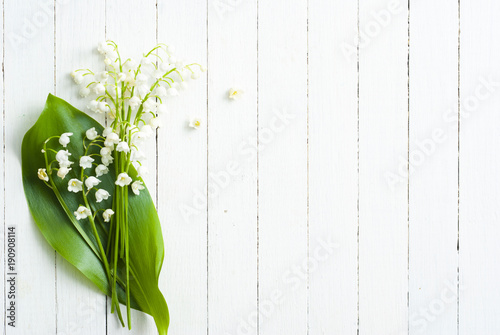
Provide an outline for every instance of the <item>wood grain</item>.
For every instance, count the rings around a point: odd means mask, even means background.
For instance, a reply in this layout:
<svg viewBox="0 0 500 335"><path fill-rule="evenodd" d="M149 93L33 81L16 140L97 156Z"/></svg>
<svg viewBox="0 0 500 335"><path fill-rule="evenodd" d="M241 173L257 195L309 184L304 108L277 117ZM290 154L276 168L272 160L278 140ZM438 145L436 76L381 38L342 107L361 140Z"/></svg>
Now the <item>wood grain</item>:
<svg viewBox="0 0 500 335"><path fill-rule="evenodd" d="M179 96L167 101L169 111L163 117L163 127L158 130L158 191L159 213L162 224L165 244L165 259L160 282L169 306L171 318L170 333L175 334L207 334L207 203L204 194L207 182L207 73L202 73L199 80L191 80L189 73L184 76L189 86L187 90L181 91ZM184 59L187 64L197 62L207 66L207 4L194 1L158 1L158 41L175 47L177 56ZM202 127L196 130L188 127L188 123L193 116L202 119ZM202 194L201 198L195 200L195 195ZM198 73L200 68L193 67Z"/></svg>
<svg viewBox="0 0 500 335"><path fill-rule="evenodd" d="M500 181L498 171L500 59L499 24L500 5L493 0L421 1L409 4L408 0L310 1L210 0L85 1L54 0L45 2L8 0L3 3L2 28L3 79L0 83L2 99L2 186L0 215L4 218L1 247L5 250L5 227L18 226L18 328L5 326L5 266L0 271L3 276L2 334L157 334L151 317L134 311L132 332L121 327L101 294L47 245L31 218L23 195L20 167L20 140L41 112L48 92L55 93L83 110L86 104L67 74L78 67L103 68L95 45L106 38L117 41L125 57L137 57L160 42L175 46L177 56L209 67L197 82L186 76L190 88L167 102L169 110L155 140L149 142L146 183L158 207L165 243L165 260L159 283L171 310L171 334L239 335L408 334L498 334L500 255L497 202ZM241 100L227 99L231 87L245 90ZM192 117L201 118L202 128L195 130L186 126Z"/></svg>
<svg viewBox="0 0 500 335"><path fill-rule="evenodd" d="M498 286L498 274L500 273L498 240L500 236L499 216L497 202L499 197L500 181L498 177L499 163L497 156L499 139L498 124L500 116L498 107L500 103L499 93L500 67L497 61L500 54L500 42L498 38L498 31L500 24L495 18L500 12L500 5L497 1L461 1L460 8L461 32L460 55L460 198L460 245L459 320L459 334L473 333L494 334L500 332L500 324L492 321L500 311L498 304L500 293Z"/></svg>
<svg viewBox="0 0 500 335"><path fill-rule="evenodd" d="M209 74L208 119L208 185L210 193L208 200L208 272L208 298L209 334L257 334L257 232L257 131L257 1L249 1L240 4L232 13L222 14L213 6L209 6L208 57ZM244 90L244 96L238 100L229 100L228 90L232 87Z"/></svg>
<svg viewBox="0 0 500 335"><path fill-rule="evenodd" d="M409 324L410 334L456 334L458 293L456 289L458 260L457 244L458 232L458 132L456 117L452 123L444 120L449 114L457 115L458 109L458 2L432 3L428 1L410 3L410 55L409 59L410 115L410 135L409 158L410 162L409 185ZM431 4L434 9L429 11Z"/></svg>
<svg viewBox="0 0 500 335"><path fill-rule="evenodd" d="M359 331L363 334L398 334L402 330L406 331L408 323L408 215L407 182L400 184L398 188L391 188L386 178L386 174L399 164L401 155L408 151L408 20L407 1L394 2L361 0L359 11L360 38L359 55L359 251ZM389 6L397 6L392 11Z"/></svg>
<svg viewBox="0 0 500 335"><path fill-rule="evenodd" d="M56 71L55 75L56 83L56 95L72 103L75 107L86 111L100 122L104 122L104 116L90 112L86 107L88 99L82 99L79 95L79 86L74 83L69 74L73 71L80 68L89 68L95 71L105 70L101 55L97 51L97 45L100 41L104 41L105 28L104 3L99 1L91 1L86 3L76 3L71 6L64 4L56 4ZM74 267L58 255L56 264L57 286L57 335L84 334L106 334L106 297ZM78 40L79 44L74 44L73 40ZM70 25L71 29L67 29Z"/></svg>
<svg viewBox="0 0 500 335"><path fill-rule="evenodd" d="M5 150L5 170L9 172L4 186L6 196L4 206L5 210L5 225L16 225L17 237L17 291L16 302L18 327L5 326L5 334L56 334L56 298L55 253L44 239L31 217L24 196L21 175L21 144L24 133L33 125L43 108L48 93L54 91L54 7L25 2L7 1L4 4L5 31L4 60L4 86L5 126L4 142ZM39 168L34 167L33 174Z"/></svg>
<svg viewBox="0 0 500 335"><path fill-rule="evenodd" d="M309 8L309 228L309 271L310 279L309 320L310 334L353 334L357 332L358 287L357 283L358 253L357 235L358 231L358 131L357 85L358 81L357 58L357 45L352 42L357 33L357 6L356 2L332 1L327 3L320 1L309 1ZM355 53L350 57L338 46L352 47Z"/></svg>

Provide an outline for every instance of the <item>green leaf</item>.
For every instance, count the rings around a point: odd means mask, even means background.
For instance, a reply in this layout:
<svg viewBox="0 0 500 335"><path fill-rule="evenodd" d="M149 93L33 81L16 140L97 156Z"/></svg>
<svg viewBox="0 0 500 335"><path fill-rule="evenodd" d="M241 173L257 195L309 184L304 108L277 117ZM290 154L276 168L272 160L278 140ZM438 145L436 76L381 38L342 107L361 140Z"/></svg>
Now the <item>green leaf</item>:
<svg viewBox="0 0 500 335"><path fill-rule="evenodd" d="M101 134L103 128L98 122L61 99L49 94L45 107L37 122L25 135L22 145L22 169L24 189L28 204L34 220L47 241L54 249L88 278L103 292L108 295L111 293L104 266L97 248L96 241L88 220L76 220L73 213L83 201L80 194L67 192L67 183L69 179L77 177L79 156L84 155L82 141L86 130L93 127ZM161 228L157 213L149 192L145 188L138 197L130 191L128 212L129 218L130 262L131 268L130 277L131 307L151 315L154 319L160 335L167 334L169 319L168 307L158 285L158 281L164 257L164 248ZM52 136L60 135L66 132L72 132L71 141L67 149L72 153L71 160L75 161L72 171L63 181L53 173L53 178L67 208L63 206L54 193L37 175L37 169L45 167L44 155L41 151L45 140ZM100 176L101 182L98 188L103 188L113 194L115 175L111 167L108 175ZM101 227L99 234L106 250L107 233L108 225L103 222L100 211L96 218ZM92 208L111 208L111 198L98 204L93 201L94 197L90 196ZM117 284L117 291L120 302L125 304L126 298L123 287ZM46 145L57 150L61 148L56 138ZM123 273L124 265L120 264L121 268L119 272L122 284L125 280ZM129 173L132 178L137 179L137 172L132 167ZM87 169L86 174L92 173ZM94 153L100 148L96 147Z"/></svg>

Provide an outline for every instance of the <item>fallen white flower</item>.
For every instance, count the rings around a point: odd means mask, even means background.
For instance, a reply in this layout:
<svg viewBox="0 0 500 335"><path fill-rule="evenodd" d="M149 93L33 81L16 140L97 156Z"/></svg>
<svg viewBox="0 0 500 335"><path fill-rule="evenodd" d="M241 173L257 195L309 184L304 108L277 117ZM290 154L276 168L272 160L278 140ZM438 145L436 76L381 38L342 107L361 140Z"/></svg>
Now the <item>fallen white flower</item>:
<svg viewBox="0 0 500 335"><path fill-rule="evenodd" d="M240 89L235 88L231 88L229 91L229 99L236 100L240 99L244 93L244 91Z"/></svg>
<svg viewBox="0 0 500 335"><path fill-rule="evenodd" d="M201 119L197 118L193 118L189 123L189 125L190 127L195 129L199 129L201 125Z"/></svg>

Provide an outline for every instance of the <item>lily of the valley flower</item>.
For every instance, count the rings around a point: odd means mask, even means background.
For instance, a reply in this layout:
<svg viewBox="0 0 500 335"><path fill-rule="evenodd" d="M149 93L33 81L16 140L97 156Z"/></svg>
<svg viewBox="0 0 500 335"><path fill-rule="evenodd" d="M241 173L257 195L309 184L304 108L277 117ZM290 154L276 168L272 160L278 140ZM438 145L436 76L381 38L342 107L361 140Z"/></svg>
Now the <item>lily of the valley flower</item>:
<svg viewBox="0 0 500 335"><path fill-rule="evenodd" d="M68 160L71 155L68 150L59 150L56 154L56 160L60 163Z"/></svg>
<svg viewBox="0 0 500 335"><path fill-rule="evenodd" d="M101 159L102 164L107 167L108 166L113 163L114 159L113 156L109 155L105 156L102 156Z"/></svg>
<svg viewBox="0 0 500 335"><path fill-rule="evenodd" d="M84 79L83 75L78 73L79 72L74 71L70 74L76 84L78 84L78 85L82 83Z"/></svg>
<svg viewBox="0 0 500 335"><path fill-rule="evenodd" d="M125 172L121 172L117 177L117 181L116 179L115 184L121 187L128 186L132 182L132 178Z"/></svg>
<svg viewBox="0 0 500 335"><path fill-rule="evenodd" d="M132 183L131 188L134 194L139 195L141 190L145 189L142 182L140 181L136 181Z"/></svg>
<svg viewBox="0 0 500 335"><path fill-rule="evenodd" d="M83 190L83 184L80 180L73 178L74 179L70 179L68 183L68 191L72 192L77 193Z"/></svg>
<svg viewBox="0 0 500 335"><path fill-rule="evenodd" d="M136 96L135 96L129 99L129 106L132 108L136 108L141 102L140 98Z"/></svg>
<svg viewBox="0 0 500 335"><path fill-rule="evenodd" d="M88 156L82 156L79 163L82 168L86 169L87 168L91 168L92 166L92 162L95 160L92 157Z"/></svg>
<svg viewBox="0 0 500 335"><path fill-rule="evenodd" d="M86 87L82 87L79 91L80 96L84 98L88 96L90 93L91 92L89 88L85 86Z"/></svg>
<svg viewBox="0 0 500 335"><path fill-rule="evenodd" d="M59 164L60 167L67 167L72 166L70 165L74 163L71 161L69 161L69 156L72 154L67 150L59 150L56 155L56 159Z"/></svg>
<svg viewBox="0 0 500 335"><path fill-rule="evenodd" d="M167 92L170 96L175 96L179 95L179 93L176 88L172 87L168 89Z"/></svg>
<svg viewBox="0 0 500 335"><path fill-rule="evenodd" d="M146 156L143 151L138 149L134 146L133 148L132 146L131 154L130 158L132 162L141 161L146 158Z"/></svg>
<svg viewBox="0 0 500 335"><path fill-rule="evenodd" d="M97 95L101 95L105 93L105 86L101 83L99 83L94 86L94 91Z"/></svg>
<svg viewBox="0 0 500 335"><path fill-rule="evenodd" d="M161 121L158 117L154 117L149 120L148 125L152 126L151 127L151 128L156 129L160 127L161 125Z"/></svg>
<svg viewBox="0 0 500 335"><path fill-rule="evenodd" d="M142 178L143 177L149 173L149 171L147 167L143 165L142 165L137 168L137 176Z"/></svg>
<svg viewBox="0 0 500 335"><path fill-rule="evenodd" d="M86 131L86 137L90 140L95 140L98 136L98 134L94 126Z"/></svg>
<svg viewBox="0 0 500 335"><path fill-rule="evenodd" d="M111 209L107 209L103 212L103 216L104 222L110 222L111 217L114 213L115 212Z"/></svg>
<svg viewBox="0 0 500 335"><path fill-rule="evenodd" d="M84 206L79 206L77 210L77 211L74 212L74 214L77 220L86 219L87 217L92 215L90 209Z"/></svg>
<svg viewBox="0 0 500 335"><path fill-rule="evenodd" d="M128 153L130 150L128 143L124 141L123 141L117 144L116 151L121 152L123 152Z"/></svg>
<svg viewBox="0 0 500 335"><path fill-rule="evenodd" d="M189 123L189 125L190 127L195 129L199 129L201 125L201 119L197 118L193 118Z"/></svg>
<svg viewBox="0 0 500 335"><path fill-rule="evenodd" d="M114 147L114 144L118 144L120 142L120 138L119 138L118 134L112 132L106 136L106 141L105 139L104 145L107 147Z"/></svg>
<svg viewBox="0 0 500 335"><path fill-rule="evenodd" d="M235 88L231 88L229 91L229 99L236 100L237 100L241 98L244 92L243 90Z"/></svg>
<svg viewBox="0 0 500 335"><path fill-rule="evenodd" d="M70 142L70 138L68 138L74 134L72 133L68 132L70 133L64 133L60 136L59 141L60 144L64 147L66 147Z"/></svg>
<svg viewBox="0 0 500 335"><path fill-rule="evenodd" d="M108 173L109 171L108 167L103 164L99 164L95 169L96 176L99 177L103 175Z"/></svg>
<svg viewBox="0 0 500 335"><path fill-rule="evenodd" d="M98 103L96 112L99 113L104 113L110 111L110 107L109 106L106 102L102 101Z"/></svg>
<svg viewBox="0 0 500 335"><path fill-rule="evenodd" d="M111 154L113 150L113 148L111 147L106 147L108 146L101 148L100 152L101 156L107 156Z"/></svg>
<svg viewBox="0 0 500 335"><path fill-rule="evenodd" d="M106 137L113 132L113 129L111 127L107 127L103 130L103 134L101 134L105 137Z"/></svg>
<svg viewBox="0 0 500 335"><path fill-rule="evenodd" d="M98 110L98 106L99 102L95 100L92 100L88 103L87 108L90 110L94 112L97 112Z"/></svg>
<svg viewBox="0 0 500 335"><path fill-rule="evenodd" d="M64 167L60 167L57 172L57 176L61 178L62 179L64 179L71 169L72 168L66 167L62 166Z"/></svg>
<svg viewBox="0 0 500 335"><path fill-rule="evenodd" d="M98 178L91 176L85 180L85 184L88 190L92 189L93 187L97 185L101 182Z"/></svg>
<svg viewBox="0 0 500 335"><path fill-rule="evenodd" d="M49 181L49 178L46 172L46 169L44 168L39 168L38 171L38 178L45 181Z"/></svg>
<svg viewBox="0 0 500 335"><path fill-rule="evenodd" d="M108 199L110 195L109 192L103 189L98 189L95 194L97 204L98 203L102 201Z"/></svg>

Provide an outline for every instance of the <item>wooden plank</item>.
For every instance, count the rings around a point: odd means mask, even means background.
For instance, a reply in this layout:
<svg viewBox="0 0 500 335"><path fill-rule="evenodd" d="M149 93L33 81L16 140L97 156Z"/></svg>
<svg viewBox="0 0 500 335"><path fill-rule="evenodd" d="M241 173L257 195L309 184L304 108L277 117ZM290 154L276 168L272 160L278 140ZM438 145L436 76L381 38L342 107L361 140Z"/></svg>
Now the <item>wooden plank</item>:
<svg viewBox="0 0 500 335"><path fill-rule="evenodd" d="M47 95L54 92L54 13L53 4L8 1L4 2L5 35L5 57L4 61L5 107L5 130L5 171L9 171L5 181L5 218L5 226L16 226L17 244L16 316L17 320L15 328L6 325L5 334L55 334L56 330L55 253L46 241L33 221L28 209L23 190L21 172L21 145L24 134L36 121L44 106ZM35 166L32 173L36 173L37 168Z"/></svg>
<svg viewBox="0 0 500 335"><path fill-rule="evenodd" d="M197 81L190 80L190 75L185 75L189 88L178 96L167 100L168 112L162 116L164 126L158 130L158 165L159 169L158 188L159 213L162 224L165 244L165 260L160 280L160 284L169 305L171 318L170 333L175 334L207 334L207 209L206 200L200 199L199 206L193 205L196 192L205 192L207 182L207 81L206 73L202 73ZM174 46L177 57L185 60L187 64L194 62L207 65L207 10L205 4L193 1L158 1L158 38L160 42ZM201 127L197 130L187 127L191 117L201 118Z"/></svg>
<svg viewBox="0 0 500 335"><path fill-rule="evenodd" d="M0 167L1 185L5 185L6 180L7 178L5 172L5 153L6 149L4 145L5 133L4 122L5 118L4 99L4 84L3 79L0 82L0 96L2 100L2 105L0 108L2 112L2 118L0 121L0 133L1 131L0 144L2 145L2 149L0 152L0 160L1 162ZM8 255L7 257L9 244L8 237L5 233L6 232L5 209L5 189L0 192L0 204L4 205L0 207L0 216L3 220L3 224L0 227L0 235L3 237L0 242L0 247L2 251L0 254L0 262L3 264L8 264ZM6 318L7 314L5 308L8 308L4 302L0 308L0 314L1 312L0 321L4 325L1 333L5 335L6 324L11 320ZM6 283L7 278L5 276L7 266L5 266L0 269L0 277L4 279L0 285L1 292L8 297L9 290L6 291L5 288L8 287ZM0 32L4 38L4 21L3 16L0 19ZM4 43L0 43L0 50L2 54L2 64L4 61ZM4 69L2 66L1 73L4 79Z"/></svg>
<svg viewBox="0 0 500 335"><path fill-rule="evenodd" d="M142 54L147 52L156 46L157 23L156 20L157 15L156 4L155 0L136 1L130 0L106 0L106 38L115 41L118 45L122 57L126 58L133 58L138 61L142 58ZM156 327L152 318L144 313L132 310L132 332L125 327L121 327L116 315L109 314L110 302L108 298L108 334L141 334L156 333ZM156 200L156 187L157 189L156 168L157 161L156 152L156 142L154 138L149 139L143 150L147 158L142 163L149 169L149 174L144 179L152 198ZM124 305L121 311L126 312Z"/></svg>
<svg viewBox="0 0 500 335"><path fill-rule="evenodd" d="M104 124L104 116L89 111L86 107L90 98L82 98L79 94L79 86L75 84L69 75L73 71L80 68L89 68L95 71L101 71L105 68L102 58L96 51L97 44L104 40L105 19L104 14L104 2L95 0L91 0L84 3L76 2L68 3L56 3L56 95L64 99L81 110L86 112ZM57 256L56 264L57 286L57 334L106 334L106 297L74 267L60 256Z"/></svg>
<svg viewBox="0 0 500 335"><path fill-rule="evenodd" d="M358 299L357 274L357 203L358 199L357 132L357 68L356 45L351 43L357 31L358 7L356 2L336 1L309 1L309 213L310 239L309 243L310 307L310 335L330 334L355 334L357 330L357 303ZM350 45L354 51L354 57L350 57L338 46Z"/></svg>
<svg viewBox="0 0 500 335"><path fill-rule="evenodd" d="M458 3L452 1L436 3L428 0L410 4L410 61L409 65L410 93L410 147L409 214L410 231L409 238L409 325L410 334L457 334L457 297L456 286L458 261L457 246L458 228L457 224L458 198L458 131L456 122L446 122L444 116L448 113L457 113L458 82ZM406 186L400 182L395 187L400 188Z"/></svg>
<svg viewBox="0 0 500 335"><path fill-rule="evenodd" d="M258 178L259 276L259 334L305 334L307 330L307 258L308 254L307 199L307 3L303 1L290 1L278 0L270 2L259 2L258 13L258 168Z"/></svg>
<svg viewBox="0 0 500 335"><path fill-rule="evenodd" d="M257 312L257 158L255 148L257 140L257 3L253 0L242 3L231 12L223 13L215 6L209 6L209 98L208 142L209 148L208 162L209 188L211 192L208 204L209 231L208 268L208 292L209 334L257 334L256 316ZM233 87L244 90L244 96L238 100L228 99L228 90Z"/></svg>
<svg viewBox="0 0 500 335"><path fill-rule="evenodd" d="M382 0L373 1L361 0L359 4L359 22L360 34L359 57L359 252L359 334L392 334L404 329L406 334L408 322L407 296L408 292L408 226L407 181L395 189L391 188L385 175L400 164L400 155L408 151L408 79L407 72L408 42L408 1L395 1L389 2Z"/></svg>
<svg viewBox="0 0 500 335"><path fill-rule="evenodd" d="M500 66L497 60L500 55L500 41L498 40L500 5L497 1L475 1L461 0L460 5L461 14L460 67L460 184L460 214L459 219L460 241L459 262L460 266L459 297L459 333L495 334L500 333L500 324L496 321L500 311L498 281L500 270L498 241L500 237L500 227L498 223L498 201L500 194L498 147L500 136L498 131L500 98L499 92L500 78L499 74Z"/></svg>

